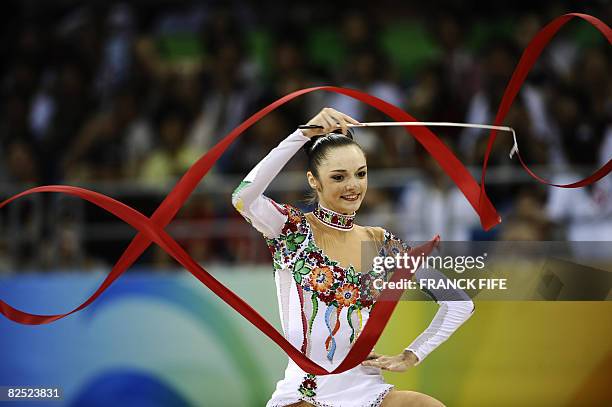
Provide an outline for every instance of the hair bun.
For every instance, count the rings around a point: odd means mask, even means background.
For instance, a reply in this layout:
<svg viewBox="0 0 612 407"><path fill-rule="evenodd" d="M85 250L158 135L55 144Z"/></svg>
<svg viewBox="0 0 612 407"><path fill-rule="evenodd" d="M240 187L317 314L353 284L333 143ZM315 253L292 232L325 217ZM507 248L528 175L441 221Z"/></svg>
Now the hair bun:
<svg viewBox="0 0 612 407"><path fill-rule="evenodd" d="M342 135L347 137L352 140L354 140L354 136L353 131L349 128L347 128L347 134L345 135L343 134L341 129L336 129L329 133L323 135L319 135L311 137L310 140L305 143L303 147L308 157L312 154L313 150L319 145L323 143L322 139L328 139L337 137L337 135Z"/></svg>
<svg viewBox="0 0 612 407"><path fill-rule="evenodd" d="M345 134L342 133L342 129L337 129L327 134L342 134L352 140L354 140L354 134L352 129L347 127L347 133Z"/></svg>
<svg viewBox="0 0 612 407"><path fill-rule="evenodd" d="M326 137L326 135L318 135L312 137L304 144L303 148L307 155L310 156L313 147L317 141L318 140L324 137Z"/></svg>

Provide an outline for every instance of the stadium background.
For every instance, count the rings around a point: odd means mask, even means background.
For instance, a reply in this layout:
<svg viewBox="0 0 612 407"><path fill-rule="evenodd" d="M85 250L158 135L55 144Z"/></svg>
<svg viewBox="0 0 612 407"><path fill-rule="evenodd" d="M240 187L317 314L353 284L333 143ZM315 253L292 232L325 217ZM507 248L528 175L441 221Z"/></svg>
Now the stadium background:
<svg viewBox="0 0 612 407"><path fill-rule="evenodd" d="M607 2L534 2L520 6L493 2L413 4L381 1L374 4L307 2L144 2L13 1L3 3L0 51L0 197L5 198L37 184L75 184L108 194L149 215L191 164L250 114L293 90L326 83L366 91L401 107L420 120L490 123L522 50L537 31L554 18L568 12L585 12L610 23L612 8ZM287 357L269 340L244 321L158 248L152 246L98 301L84 311L46 326L23 326L0 318L0 385L63 387L66 405L263 406L283 372ZM477 302L477 313L447 342L409 373L385 373L386 379L401 388L427 392L451 406L508 405L604 405L612 403L612 311L611 302L486 302ZM411 242L440 234L445 240L610 240L612 229L612 181L609 176L590 188L567 191L540 186L507 157L512 142L500 133L494 149L486 189L505 222L485 233L465 199L414 140L397 129L356 132L368 155L370 187L357 223L383 226ZM537 173L560 183L580 179L612 157L612 89L610 48L598 31L583 21L574 20L564 27L543 53L503 124L516 128L522 154ZM0 212L0 298L21 310L45 314L67 312L84 301L97 287L136 233L99 209L81 201L54 194L39 194L10 205ZM270 259L263 239L231 206L230 193L253 166L284 137L326 105L365 121L386 120L379 114L348 99L325 93L316 93L287 104L257 124L230 147L167 229L192 257L279 327ZM400 303L376 350L396 354L424 329L437 308L433 302ZM305 157L299 152L266 193L279 202L289 202L306 209ZM477 175L487 134L455 129L433 129Z"/></svg>

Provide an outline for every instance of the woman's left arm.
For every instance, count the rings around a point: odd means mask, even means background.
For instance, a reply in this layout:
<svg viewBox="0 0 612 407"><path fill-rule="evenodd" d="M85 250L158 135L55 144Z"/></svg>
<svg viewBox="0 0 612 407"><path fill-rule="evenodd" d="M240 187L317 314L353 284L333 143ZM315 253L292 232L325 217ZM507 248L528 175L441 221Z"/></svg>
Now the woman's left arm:
<svg viewBox="0 0 612 407"><path fill-rule="evenodd" d="M464 291L459 289L439 289L426 292L438 303L439 307L437 312L429 326L405 349L404 354L411 352L419 359L413 365L418 365L429 354L436 348L450 337L462 324L470 318L475 309L474 303ZM444 274L437 270L430 268L419 268L415 274L415 280L427 279L444 280L448 279Z"/></svg>
<svg viewBox="0 0 612 407"><path fill-rule="evenodd" d="M439 306L436 314L429 325L401 354L393 356L383 356L371 353L362 364L366 366L371 366L393 371L404 371L413 366L420 364L424 358L445 341L472 315L475 309L475 305L465 291L458 289L435 289L433 290L424 290ZM444 274L432 268L419 268L415 273L414 277L417 282L422 279L449 280ZM404 250L409 250L409 246L404 242L389 232L387 241L395 241L402 246ZM432 284L441 287L446 286L441 284Z"/></svg>

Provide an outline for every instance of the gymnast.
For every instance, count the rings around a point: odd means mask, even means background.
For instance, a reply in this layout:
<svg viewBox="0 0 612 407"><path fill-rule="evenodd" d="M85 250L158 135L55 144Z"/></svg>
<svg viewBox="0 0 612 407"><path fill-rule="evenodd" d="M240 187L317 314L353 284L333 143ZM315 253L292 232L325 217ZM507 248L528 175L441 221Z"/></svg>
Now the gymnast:
<svg viewBox="0 0 612 407"><path fill-rule="evenodd" d="M362 242L375 242L379 255L397 255L410 249L409 245L382 227L355 225L354 219L368 188L366 157L347 124L359 124L356 120L331 108L325 108L307 123L319 128L298 129L286 138L255 166L232 193L232 204L247 221L263 235L272 254L280 317L284 336L305 355L329 371L334 370L346 356L368 320L369 314L376 302L376 290L364 289L371 276L367 264L362 264ZM339 374L317 376L304 371L289 358L284 378L278 382L267 406L360 406L444 406L441 402L423 393L396 389L384 380L381 370L401 372L417 365L472 315L475 305L462 290L451 300L434 292L426 293L440 305L431 323L401 354L389 356L372 353L358 366ZM305 213L290 204L276 202L262 193L290 159L301 147L308 156L307 180L313 191L311 202L316 205L312 212ZM438 270L421 267L415 274L416 278L446 278Z"/></svg>

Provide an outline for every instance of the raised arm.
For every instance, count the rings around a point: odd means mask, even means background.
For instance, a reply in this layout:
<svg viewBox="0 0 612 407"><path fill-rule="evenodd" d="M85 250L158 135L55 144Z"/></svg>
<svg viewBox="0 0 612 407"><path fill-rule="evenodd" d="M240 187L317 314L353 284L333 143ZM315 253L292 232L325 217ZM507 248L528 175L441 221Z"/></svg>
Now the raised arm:
<svg viewBox="0 0 612 407"><path fill-rule="evenodd" d="M265 156L249 173L232 193L232 204L244 218L266 237L274 238L279 235L287 217L276 202L263 194L264 191L289 160L309 139L300 130L296 130Z"/></svg>

